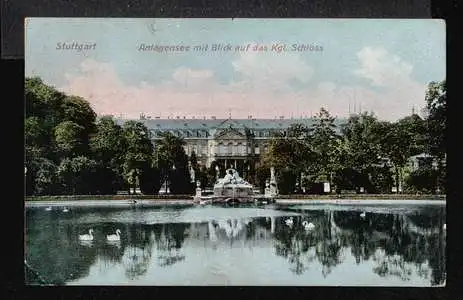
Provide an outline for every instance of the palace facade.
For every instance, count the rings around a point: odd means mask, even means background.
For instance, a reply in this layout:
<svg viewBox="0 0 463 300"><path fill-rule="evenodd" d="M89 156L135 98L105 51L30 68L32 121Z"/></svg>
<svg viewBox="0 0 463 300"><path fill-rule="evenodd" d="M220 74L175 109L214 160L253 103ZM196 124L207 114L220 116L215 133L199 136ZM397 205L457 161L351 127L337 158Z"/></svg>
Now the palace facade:
<svg viewBox="0 0 463 300"><path fill-rule="evenodd" d="M183 138L186 143L185 148L185 152L189 157L194 152L200 165L210 167L214 161L223 168L234 167L241 175L253 163L257 161L262 153L267 150L269 141L275 131L285 134L287 130L293 123L299 123L310 127L313 121L313 118L286 119L282 118L274 119L256 119L252 118L244 119L217 119L213 118L207 119L189 119L177 117L178 118L160 119L161 118L150 119L142 118L138 121L143 123L151 132L153 143L156 148L156 141L161 138L159 133L169 132L176 136ZM337 119L335 124L339 125L343 121Z"/></svg>

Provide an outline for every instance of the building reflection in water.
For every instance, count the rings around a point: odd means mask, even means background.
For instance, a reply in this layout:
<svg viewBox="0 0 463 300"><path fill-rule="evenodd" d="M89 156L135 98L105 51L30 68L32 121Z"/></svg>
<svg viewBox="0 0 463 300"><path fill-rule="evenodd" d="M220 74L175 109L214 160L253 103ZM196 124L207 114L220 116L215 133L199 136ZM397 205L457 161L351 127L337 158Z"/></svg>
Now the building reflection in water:
<svg viewBox="0 0 463 300"><path fill-rule="evenodd" d="M277 255L287 258L291 265L290 269L296 274L303 274L308 268L301 257L306 255L308 264L314 261L313 251L317 260L322 266L322 273L326 278L337 265L343 262L343 254L346 250L350 251L357 264L372 260L376 265L372 271L382 277L397 277L404 281L409 280L413 274L426 279L431 274L431 285L440 285L444 283L446 274L445 265L445 235L443 229L445 222L445 211L440 211L427 218L420 214L414 216L394 214L383 214L375 213L367 214L365 218L360 217L358 212L352 211L330 211L317 216L308 216L316 225L314 232L304 233L304 229L300 225L306 217L296 218L294 224L291 228L282 224L277 227L275 237L277 241L275 246ZM313 210L306 214L317 214Z"/></svg>
<svg viewBox="0 0 463 300"><path fill-rule="evenodd" d="M25 257L32 266L38 266L42 276L53 282L61 284L88 276L91 265L102 263L107 267L118 265L123 267L127 279L134 281L149 273L149 269L162 268L172 268L178 264L187 263L185 247L201 252L201 247L216 249L225 247L242 248L246 247L252 251L259 251L259 245L272 244L277 256L285 258L289 264L288 268L293 274L300 276L308 271L319 272L328 280L331 273L340 264L347 262L347 257L353 257L355 264L372 264L371 273L381 277L394 277L406 282L415 276L428 279L432 285L439 285L445 282L446 275L445 262L445 236L443 228L445 221L445 208L414 214L367 213L363 219L357 211L303 211L302 216L294 217L294 225L290 227L285 224L286 217L268 217L221 219L198 223L155 224L151 225L113 223L91 224L58 223L48 216L41 216L30 218L27 224ZM95 240L88 244L80 244L76 237L89 228L94 228ZM113 232L115 227L121 229L121 242L114 244L110 244L104 240L107 232ZM314 229L309 231L304 228L303 221L311 222L315 225Z"/></svg>

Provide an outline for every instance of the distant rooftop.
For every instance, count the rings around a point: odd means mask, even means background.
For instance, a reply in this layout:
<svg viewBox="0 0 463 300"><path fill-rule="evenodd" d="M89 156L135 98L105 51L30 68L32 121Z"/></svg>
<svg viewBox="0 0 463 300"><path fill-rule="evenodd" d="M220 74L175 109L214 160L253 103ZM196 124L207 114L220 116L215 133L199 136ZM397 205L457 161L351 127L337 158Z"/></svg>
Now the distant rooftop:
<svg viewBox="0 0 463 300"><path fill-rule="evenodd" d="M292 124L297 123L309 126L313 123L313 118L292 118L281 119L283 118L275 119L219 119L192 119L174 118L166 119L156 118L154 119L130 119L143 123L149 130L160 130L181 129L196 130L200 129L207 130L211 129L229 127L230 125L235 128L246 127L256 130L261 129L270 129L287 128ZM346 119L336 119L334 124L339 125L345 123ZM121 125L129 119L119 119L115 118L116 122Z"/></svg>

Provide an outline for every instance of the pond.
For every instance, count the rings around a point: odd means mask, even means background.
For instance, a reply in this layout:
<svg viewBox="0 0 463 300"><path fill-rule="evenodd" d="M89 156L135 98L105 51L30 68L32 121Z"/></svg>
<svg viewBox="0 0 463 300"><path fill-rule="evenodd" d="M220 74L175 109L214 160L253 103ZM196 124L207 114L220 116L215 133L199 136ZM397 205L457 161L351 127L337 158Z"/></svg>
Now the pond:
<svg viewBox="0 0 463 300"><path fill-rule="evenodd" d="M25 214L25 240L26 284L91 285L222 285L353 286L436 286L446 284L446 250L445 205L356 205L320 204L316 205L282 205L229 207L221 206L199 206L113 207L71 207L66 211L57 206L48 211L45 207L27 207ZM79 235L87 234L93 228L93 241L80 241ZM120 232L120 241L107 241L107 235L115 234L118 228Z"/></svg>

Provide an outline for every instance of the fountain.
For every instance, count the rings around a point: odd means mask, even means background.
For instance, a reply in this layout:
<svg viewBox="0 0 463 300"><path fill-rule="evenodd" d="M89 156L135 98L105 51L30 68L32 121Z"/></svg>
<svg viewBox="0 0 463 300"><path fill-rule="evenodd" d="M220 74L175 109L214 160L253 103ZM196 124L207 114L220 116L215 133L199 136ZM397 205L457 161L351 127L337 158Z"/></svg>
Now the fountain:
<svg viewBox="0 0 463 300"><path fill-rule="evenodd" d="M258 201L267 203L274 202L274 195L269 194L261 195L254 194L254 187L248 182L241 178L235 169L227 169L224 177L218 179L214 186L213 195L209 196L202 195L199 187L197 188L196 193L193 197L194 202L202 204L209 203L235 203L258 202Z"/></svg>

